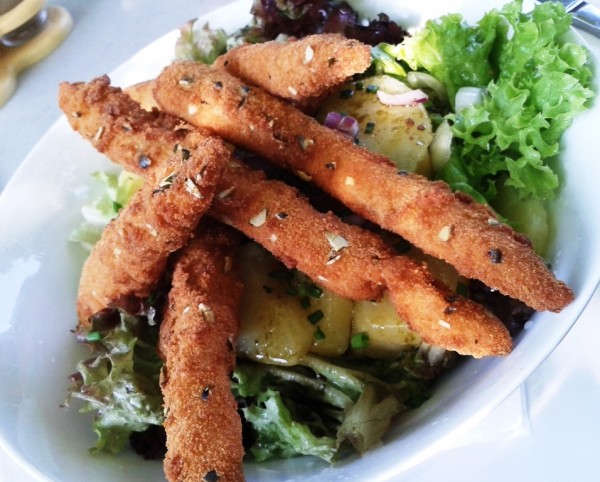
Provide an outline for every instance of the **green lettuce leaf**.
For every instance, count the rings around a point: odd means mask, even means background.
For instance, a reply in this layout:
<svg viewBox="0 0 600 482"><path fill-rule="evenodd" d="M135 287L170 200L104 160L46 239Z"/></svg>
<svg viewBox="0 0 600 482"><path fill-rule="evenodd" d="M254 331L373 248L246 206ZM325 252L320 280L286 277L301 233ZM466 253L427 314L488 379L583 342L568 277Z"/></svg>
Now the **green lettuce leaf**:
<svg viewBox="0 0 600 482"><path fill-rule="evenodd" d="M486 86L495 74L495 67L490 61L490 55L494 46L500 19L497 11L492 11L484 16L476 26L468 26L460 14L450 14L427 22L423 28L416 31L412 37L408 37L392 51L396 57L406 63L413 70L425 70L438 79L446 87L449 103L453 106L456 93L459 88L466 86Z"/></svg>
<svg viewBox="0 0 600 482"><path fill-rule="evenodd" d="M437 362L431 362L427 347L405 352L395 360L340 359L333 362L314 356L307 356L296 366L284 367L239 360L232 377L232 390L240 405L245 421L251 428L253 442L249 450L257 461L301 455L313 455L331 463L352 450L361 454L378 444L394 417L405 410L419 405L428 397L431 383L449 364L447 355L437 356ZM133 432L142 432L152 425L163 425L163 401L158 380L162 364L157 352L158 327L145 316L133 316L121 310L106 309L93 316L91 329L77 332L78 340L93 347L93 356L79 363L73 376L66 404L73 399L83 400L82 412L94 414L93 428L98 437L92 452L118 453L124 449Z"/></svg>
<svg viewBox="0 0 600 482"><path fill-rule="evenodd" d="M250 449L256 460L260 462L274 457L287 458L299 455L313 455L328 461L332 460L336 452L336 440L329 436L315 436L308 425L296 421L290 411L283 402L280 392L268 389L258 394L255 404L243 409L244 417L254 428L258 434L258 442Z"/></svg>
<svg viewBox="0 0 600 482"><path fill-rule="evenodd" d="M218 56L224 53L227 49L228 36L224 30L220 29L211 29L208 23L201 26L195 20L186 23L180 30L180 35L176 42L175 49L175 58L179 60L188 60L200 62L206 64L212 64Z"/></svg>
<svg viewBox="0 0 600 482"><path fill-rule="evenodd" d="M395 46L384 43L378 45L371 48L373 75L380 75L385 74L395 76L402 78L406 77L407 72L400 63L396 61L396 50Z"/></svg>
<svg viewBox="0 0 600 482"><path fill-rule="evenodd" d="M410 38L395 47L385 46L385 54L396 57L398 64L414 71L425 72L440 80L447 91L450 110L444 117L451 123L453 136L450 160L435 172L435 177L445 181L454 189L467 193L479 202L490 204L510 225L535 239L536 250L543 255L549 233L548 227L542 225L547 217L545 202L553 200L560 184L554 161L559 153L561 137L576 115L588 108L595 94L591 88L592 73L589 53L584 47L569 40L568 34L572 18L558 1L536 5L531 12L522 12L523 0L514 0L499 10L489 11L476 25L468 25L460 14L451 14L428 22ZM457 92L464 87L474 87L482 90L482 101L453 112ZM434 107L438 113L444 111L444 106L437 102ZM500 194L510 192L516 201ZM530 217L541 215L542 223Z"/></svg>
<svg viewBox="0 0 600 482"><path fill-rule="evenodd" d="M339 447L345 441L350 443L358 453L363 454L370 448L380 443L383 435L389 428L392 418L404 409L403 405L399 402L397 398L390 394L380 395L374 384L367 384L356 403L350 407L338 431L337 442Z"/></svg>
<svg viewBox="0 0 600 482"><path fill-rule="evenodd" d="M162 397L159 385L159 376L162 364L157 352L156 345L159 327L147 323L146 317L131 316L121 310L104 310L93 317L91 330L77 332L78 341L91 344L94 351L94 356L77 364L77 373L72 375L67 402L74 398L85 401L80 412L94 412L94 421L93 426L98 438L92 450L117 453L124 449L131 433L144 431L150 425L161 425L163 420Z"/></svg>
<svg viewBox="0 0 600 482"><path fill-rule="evenodd" d="M143 182L143 177L123 171L118 174L100 171L92 174L100 189L100 194L81 209L84 220L69 236L69 240L80 244L85 249L89 252L99 239L103 230L108 223L117 216L120 210L141 186Z"/></svg>
<svg viewBox="0 0 600 482"><path fill-rule="evenodd" d="M503 183L513 188L520 199L552 199L559 184L558 176L547 162L559 153L559 140L566 128L570 126L574 116L586 109L594 94L590 88L591 74L588 55L584 47L568 41L566 37L571 21L561 4L552 2L539 5L530 13L522 13L520 0L506 5L497 15L504 20L498 24L497 33L489 63L497 73L489 83L482 103L471 106L451 116L455 139L450 165L438 175L459 190L457 171L461 172L463 180L492 204Z"/></svg>
<svg viewBox="0 0 600 482"><path fill-rule="evenodd" d="M257 461L301 455L313 455L331 462L337 453L336 430L343 418L344 410L353 404L352 399L323 380L319 380L312 374L294 367L280 367L239 361L234 371L232 389L235 396L239 399L243 399L242 410L246 422L250 424L255 441L249 450Z"/></svg>
<svg viewBox="0 0 600 482"><path fill-rule="evenodd" d="M452 363L453 357L445 354L439 356L435 364L429 361L428 348L408 351L394 360L340 359L333 361L314 356L305 356L297 366L284 367L240 361L234 371L232 389L240 402L245 420L250 425L254 440L249 450L258 461L298 455L313 455L330 462L336 460L351 450L361 454L378 444L395 416L407 409L417 407L428 397L432 381Z"/></svg>

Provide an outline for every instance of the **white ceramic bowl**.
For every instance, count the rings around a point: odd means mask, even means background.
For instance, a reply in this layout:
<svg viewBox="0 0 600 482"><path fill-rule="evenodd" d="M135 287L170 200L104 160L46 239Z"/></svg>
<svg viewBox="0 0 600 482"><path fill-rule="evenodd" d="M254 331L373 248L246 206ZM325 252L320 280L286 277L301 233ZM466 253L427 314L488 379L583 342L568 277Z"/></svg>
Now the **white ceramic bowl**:
<svg viewBox="0 0 600 482"><path fill-rule="evenodd" d="M73 372L77 361L86 355L84 348L76 346L70 331L75 325L75 299L79 273L84 255L79 248L67 242L67 235L80 221L79 209L89 198L90 172L112 167L107 161L70 129L65 119L60 119L34 148L0 197L0 291L0 442L25 463L37 477L60 481L163 480L160 462L146 462L131 453L116 457L87 454L94 441L89 416L61 408L68 384L67 376ZM551 260L554 271L573 288L577 296L574 302L559 314L537 313L526 330L517 337L514 350L506 359L467 360L442 381L430 400L395 424L382 445L360 458L348 459L332 467L308 458L245 467L249 480L390 480L431 455L450 437L474 425L515 390L557 345L575 322L596 288L600 275L600 218L589 213L596 202L596 188L600 183L600 172L590 164L590 154L600 152L600 137L596 133L600 120L599 106L578 117L564 139L565 186L558 202L558 229ZM379 1L360 9L372 15L384 11L404 25L415 25L428 17L459 10L471 21L499 2L455 1L439 2ZM176 35L175 31L147 47L111 75L114 83L124 86L155 76L170 60ZM248 21L250 0L240 1L210 15L211 26L221 26L231 31Z"/></svg>

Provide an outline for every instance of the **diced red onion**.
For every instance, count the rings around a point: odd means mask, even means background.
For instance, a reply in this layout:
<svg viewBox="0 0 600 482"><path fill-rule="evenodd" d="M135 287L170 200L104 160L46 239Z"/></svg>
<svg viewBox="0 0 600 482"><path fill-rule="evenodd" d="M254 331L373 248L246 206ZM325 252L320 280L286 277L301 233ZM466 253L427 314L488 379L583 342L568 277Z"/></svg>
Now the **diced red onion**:
<svg viewBox="0 0 600 482"><path fill-rule="evenodd" d="M344 115L333 111L328 113L325 119L324 124L325 126L330 128L335 129L352 137L356 137L359 132L359 125L356 119L350 116Z"/></svg>
<svg viewBox="0 0 600 482"><path fill-rule="evenodd" d="M378 89L377 95L380 102L386 105L395 106L402 106L419 104L428 101L428 96L424 92L418 89L398 94L391 94Z"/></svg>

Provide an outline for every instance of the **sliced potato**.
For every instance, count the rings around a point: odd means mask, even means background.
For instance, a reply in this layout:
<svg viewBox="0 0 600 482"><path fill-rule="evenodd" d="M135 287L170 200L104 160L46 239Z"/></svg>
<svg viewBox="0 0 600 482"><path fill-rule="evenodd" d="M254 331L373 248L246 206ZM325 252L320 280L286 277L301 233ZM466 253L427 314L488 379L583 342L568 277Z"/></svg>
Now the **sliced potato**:
<svg viewBox="0 0 600 482"><path fill-rule="evenodd" d="M241 306L241 324L237 347L239 355L265 363L293 365L309 351L313 342L314 327L306 321L306 316L297 307L297 301L286 296L263 294L251 290L246 292L242 299Z"/></svg>
<svg viewBox="0 0 600 482"><path fill-rule="evenodd" d="M321 331L322 335L315 338L310 351L319 355L332 357L339 356L346 352L349 346L353 313L354 302L346 298L341 297L329 291L324 290L322 295L317 299L311 299L311 305L310 309L311 313L320 312L324 316L316 323L316 327Z"/></svg>
<svg viewBox="0 0 600 482"><path fill-rule="evenodd" d="M238 339L238 354L265 363L293 365L310 351L325 356L339 356L348 350L353 308L353 302L318 287L302 274L287 270L262 248L255 244L250 244L243 247L240 252L240 262L245 286L240 308L241 324Z"/></svg>
<svg viewBox="0 0 600 482"><path fill-rule="evenodd" d="M282 278L273 275L274 268L279 273L285 273L281 266L274 261L270 254L255 244L249 244L240 249L240 263L245 287L240 306L241 323L237 346L239 355L265 363L280 364L294 364L309 351L313 342L315 328L307 319L306 313L300 305L298 297L287 294Z"/></svg>
<svg viewBox="0 0 600 482"><path fill-rule="evenodd" d="M355 302L352 329L353 336L364 333L368 336L368 345L364 348L360 349L360 353L366 356L380 359L393 358L400 352L409 348L417 347L422 343L419 335L409 329L406 323L398 315L387 294L380 302L361 301Z"/></svg>
<svg viewBox="0 0 600 482"><path fill-rule="evenodd" d="M317 118L322 123L329 112L337 112L354 117L358 121L360 128L357 141L368 149L386 156L394 161L398 168L428 176L431 171L430 160L428 148L433 138L431 122L423 105L389 106L380 102L376 93L378 89L393 94L406 92L412 89L389 75L376 76L345 84L325 101L319 110Z"/></svg>
<svg viewBox="0 0 600 482"><path fill-rule="evenodd" d="M549 235L549 215L543 200L535 199L520 199L514 188L508 186L504 186L499 189L498 195L494 201L493 206L500 214L511 218L513 227L516 231L520 232L528 237L537 253L541 256L545 256L548 248Z"/></svg>

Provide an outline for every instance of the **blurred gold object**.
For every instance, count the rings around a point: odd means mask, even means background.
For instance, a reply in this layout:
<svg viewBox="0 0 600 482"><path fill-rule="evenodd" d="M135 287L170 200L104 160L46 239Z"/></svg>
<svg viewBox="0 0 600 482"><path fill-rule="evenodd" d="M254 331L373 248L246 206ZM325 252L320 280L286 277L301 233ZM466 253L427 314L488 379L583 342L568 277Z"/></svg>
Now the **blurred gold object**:
<svg viewBox="0 0 600 482"><path fill-rule="evenodd" d="M21 71L46 57L61 44L72 28L72 19L70 15L64 8L53 6L44 9L44 0L0 0L0 108L6 103L16 89L17 77Z"/></svg>

